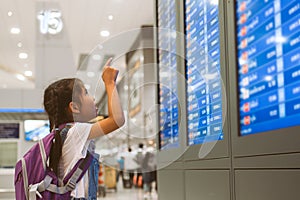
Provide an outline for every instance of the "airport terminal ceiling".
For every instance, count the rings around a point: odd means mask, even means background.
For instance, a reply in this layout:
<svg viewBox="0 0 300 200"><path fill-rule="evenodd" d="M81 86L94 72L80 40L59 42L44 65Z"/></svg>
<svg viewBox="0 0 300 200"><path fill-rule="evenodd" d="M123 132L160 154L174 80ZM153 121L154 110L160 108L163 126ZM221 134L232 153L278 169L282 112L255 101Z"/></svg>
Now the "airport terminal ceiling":
<svg viewBox="0 0 300 200"><path fill-rule="evenodd" d="M27 1L17 0L15 1L5 0L0 1L0 25L2 28L0 35L0 88L3 89L31 89L35 88L37 69L44 66L37 65L39 47L43 48L43 44L38 44L40 35L44 34L49 41L58 38L64 37L65 45L70 46L73 66L65 66L70 67L78 68L80 57L90 53L96 46L117 37L122 37L122 34L132 31L139 28L145 24L153 24L153 1L149 0L139 1L140 0L124 1L115 0L107 1L101 0L73 1L69 0L63 1L41 1L31 0ZM103 48L104 55L115 55L115 63L120 69L125 67L124 59L119 62L117 58L122 56L119 51L130 47L135 39L133 33L131 38L127 38L123 40L122 44L118 44L114 49L107 49ZM96 56L93 58L101 64L103 61L103 57ZM48 30L42 27L46 22L48 16Z"/></svg>

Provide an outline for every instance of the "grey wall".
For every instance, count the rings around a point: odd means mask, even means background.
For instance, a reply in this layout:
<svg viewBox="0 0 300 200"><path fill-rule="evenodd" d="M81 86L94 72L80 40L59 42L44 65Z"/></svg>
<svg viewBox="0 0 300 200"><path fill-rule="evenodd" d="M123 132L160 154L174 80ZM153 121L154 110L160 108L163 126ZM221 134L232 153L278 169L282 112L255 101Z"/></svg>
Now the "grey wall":
<svg viewBox="0 0 300 200"><path fill-rule="evenodd" d="M180 199L189 200L278 200L286 199L293 200L300 200L300 184L299 180L300 162L300 128L297 127L265 133L256 134L243 137L239 136L238 126L239 122L238 116L237 105L236 70L235 39L234 5L235 1L230 0L228 1L219 1L220 19L220 32L222 73L222 77L225 82L226 103L228 112L223 114L226 119L223 129L224 133L224 141L218 141L216 145L212 145L211 151L204 157L198 157L199 151L203 145L196 145L189 147L182 145L179 149L183 149L181 159L174 159L173 155L176 150L169 150L159 151L158 186L159 184L159 199L166 200ZM180 32L184 33L183 22L183 1L176 1L180 8L178 13L179 27ZM181 129L180 138L186 141L186 129ZM186 98L184 95L180 94L180 98ZM181 50L176 50L179 52L183 51L184 45ZM184 69L184 64L180 66Z"/></svg>

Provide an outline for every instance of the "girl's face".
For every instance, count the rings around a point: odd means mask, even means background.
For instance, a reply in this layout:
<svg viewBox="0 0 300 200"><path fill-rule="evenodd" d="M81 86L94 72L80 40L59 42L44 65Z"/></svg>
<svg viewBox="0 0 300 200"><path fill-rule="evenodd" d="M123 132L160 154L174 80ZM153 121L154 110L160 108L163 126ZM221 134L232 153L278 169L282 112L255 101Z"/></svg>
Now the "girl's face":
<svg viewBox="0 0 300 200"><path fill-rule="evenodd" d="M94 98L88 94L87 90L84 87L81 96L80 109L79 107L80 113L80 117L81 121L86 122L87 122L96 117L97 115L97 107L96 109Z"/></svg>

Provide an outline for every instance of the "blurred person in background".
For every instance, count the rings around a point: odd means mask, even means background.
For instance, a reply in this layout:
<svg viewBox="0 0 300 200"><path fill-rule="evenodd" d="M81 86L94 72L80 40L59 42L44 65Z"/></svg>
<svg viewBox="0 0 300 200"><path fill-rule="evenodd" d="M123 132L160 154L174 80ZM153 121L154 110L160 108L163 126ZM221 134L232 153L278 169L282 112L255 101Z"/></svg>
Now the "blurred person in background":
<svg viewBox="0 0 300 200"><path fill-rule="evenodd" d="M155 154L151 152L147 152L143 161L142 167L143 177L143 182L144 198L150 198L151 196L152 188L152 184L155 180L156 182L156 161Z"/></svg>
<svg viewBox="0 0 300 200"><path fill-rule="evenodd" d="M138 166L137 171L136 181L135 186L137 188L141 187L142 189L143 185L143 181L140 181L141 178L142 180L142 166L145 155L144 148L143 150L144 144L142 143L140 143L139 146L137 153L135 157L135 159L134 159ZM138 184L141 183L140 185Z"/></svg>
<svg viewBox="0 0 300 200"><path fill-rule="evenodd" d="M135 161L134 158L135 160L135 155L132 151L131 147L128 147L128 151L125 155L124 153L124 170L129 173L129 188L132 188L133 184L133 178L136 171L138 167L138 165Z"/></svg>

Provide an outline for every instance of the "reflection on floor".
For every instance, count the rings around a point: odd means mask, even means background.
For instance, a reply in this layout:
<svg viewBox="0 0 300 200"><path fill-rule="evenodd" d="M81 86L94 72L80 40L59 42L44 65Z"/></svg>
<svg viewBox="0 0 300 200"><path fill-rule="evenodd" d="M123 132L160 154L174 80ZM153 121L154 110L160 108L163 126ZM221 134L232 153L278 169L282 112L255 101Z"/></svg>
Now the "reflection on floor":
<svg viewBox="0 0 300 200"><path fill-rule="evenodd" d="M138 188L126 189L123 188L122 183L123 182L119 181L117 187L117 191L113 190L106 190L106 196L104 197L98 197L98 200L147 200L145 199L154 200L158 200L158 197L156 191L152 191L151 195L143 193L143 189Z"/></svg>

